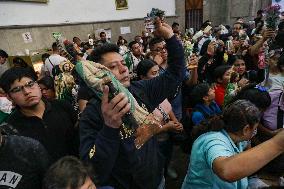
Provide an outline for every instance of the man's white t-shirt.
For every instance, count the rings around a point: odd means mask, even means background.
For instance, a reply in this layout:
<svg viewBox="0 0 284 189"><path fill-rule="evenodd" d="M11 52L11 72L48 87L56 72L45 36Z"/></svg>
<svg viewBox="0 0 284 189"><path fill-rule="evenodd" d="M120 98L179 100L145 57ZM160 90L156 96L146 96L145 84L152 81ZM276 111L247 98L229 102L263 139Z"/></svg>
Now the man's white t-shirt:
<svg viewBox="0 0 284 189"><path fill-rule="evenodd" d="M50 57L46 59L45 62L44 68L45 72L49 72L50 74L51 77L52 75L52 71L53 67L60 64L61 62L66 61L67 61L67 59L57 54L53 54L49 56Z"/></svg>
<svg viewBox="0 0 284 189"><path fill-rule="evenodd" d="M3 64L0 64L0 78L2 76L4 72L8 70L10 67L9 63L7 61Z"/></svg>

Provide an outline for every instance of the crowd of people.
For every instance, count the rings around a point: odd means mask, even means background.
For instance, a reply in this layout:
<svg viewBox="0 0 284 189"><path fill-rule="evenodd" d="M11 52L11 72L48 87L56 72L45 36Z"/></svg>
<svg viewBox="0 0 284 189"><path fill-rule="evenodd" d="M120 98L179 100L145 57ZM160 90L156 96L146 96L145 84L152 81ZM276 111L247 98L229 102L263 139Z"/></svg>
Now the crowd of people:
<svg viewBox="0 0 284 189"><path fill-rule="evenodd" d="M180 31L179 24L175 22L170 26L158 17L155 21L155 31L151 34L145 30L129 42L120 35L116 44L111 43L104 32L100 32L100 40L90 39L84 43L77 36L71 41L57 39L52 45L52 53L42 54L43 66L38 73L20 57L15 57L11 66L8 62L8 55L4 50L0 51L0 188L10 188L29 189L37 188L50 189L143 189L166 189L165 179L184 177L184 181L180 185L181 189L198 188L232 188L239 189L269 187L263 182L249 182L260 171L276 174L280 179L284 172L284 132L283 128L284 114L284 55L283 51L284 20L280 20L276 30L266 26L263 16L263 11L259 10L254 21L247 22L242 18L238 18L232 26L226 25L214 26L209 20L204 22L199 30L187 30L184 34ZM174 145L180 146L180 153L185 153L189 155L187 175L177 175L171 162L175 155L173 151Z"/></svg>

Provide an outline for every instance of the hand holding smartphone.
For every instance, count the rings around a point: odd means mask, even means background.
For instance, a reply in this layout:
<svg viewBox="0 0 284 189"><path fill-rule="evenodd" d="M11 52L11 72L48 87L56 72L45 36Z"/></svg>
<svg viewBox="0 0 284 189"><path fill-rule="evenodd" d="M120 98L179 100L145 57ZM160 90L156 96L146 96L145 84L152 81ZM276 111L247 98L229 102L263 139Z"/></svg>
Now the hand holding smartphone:
<svg viewBox="0 0 284 189"><path fill-rule="evenodd" d="M151 12L146 15L148 16L144 17L144 23L146 31L151 32L151 33L155 31L155 22L157 18L160 18L161 21L165 20L164 19L165 13L166 12L159 9L153 8L152 8Z"/></svg>

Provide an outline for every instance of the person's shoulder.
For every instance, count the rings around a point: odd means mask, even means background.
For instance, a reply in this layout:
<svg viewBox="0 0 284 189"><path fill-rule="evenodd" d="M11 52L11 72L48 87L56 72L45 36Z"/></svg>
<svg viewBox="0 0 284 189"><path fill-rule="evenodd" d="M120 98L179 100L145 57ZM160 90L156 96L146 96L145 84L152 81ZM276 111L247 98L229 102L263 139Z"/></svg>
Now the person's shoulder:
<svg viewBox="0 0 284 189"><path fill-rule="evenodd" d="M95 95L87 102L86 107L82 113L82 116L92 114L92 115L95 114L99 114L97 113L101 111L101 100Z"/></svg>
<svg viewBox="0 0 284 189"><path fill-rule="evenodd" d="M37 154L37 152L42 151L44 148L40 142L32 138L23 136L13 135L7 135L6 137L5 135L6 143L9 145L15 148L20 149L20 151L25 151L30 153L34 153Z"/></svg>
<svg viewBox="0 0 284 189"><path fill-rule="evenodd" d="M50 64L50 55L49 58L46 59L44 63L44 66L46 66Z"/></svg>
<svg viewBox="0 0 284 189"><path fill-rule="evenodd" d="M195 109L192 113L192 118L194 118L203 117L203 115L200 111L196 110Z"/></svg>
<svg viewBox="0 0 284 189"><path fill-rule="evenodd" d="M57 99L53 100L45 101L46 106L49 107L50 105L51 109L53 109L57 111L69 111L73 108L71 103L65 100L58 100Z"/></svg>
<svg viewBox="0 0 284 189"><path fill-rule="evenodd" d="M18 122L17 120L18 120L25 117L17 108L13 111L12 112L8 117L7 119L7 123Z"/></svg>
<svg viewBox="0 0 284 189"><path fill-rule="evenodd" d="M51 54L49 58L52 59L58 60L62 61L67 60L66 58L58 54L52 54L52 56Z"/></svg>
<svg viewBox="0 0 284 189"><path fill-rule="evenodd" d="M95 94L88 102L86 108L95 109L93 108L100 109L101 107L101 101Z"/></svg>
<svg viewBox="0 0 284 189"><path fill-rule="evenodd" d="M213 146L215 146L219 144L223 146L227 146L227 140L224 136L220 131L209 131L199 136L194 142L194 148L207 151L209 149Z"/></svg>
<svg viewBox="0 0 284 189"><path fill-rule="evenodd" d="M62 61L66 61L67 59L64 57L59 55L59 56Z"/></svg>
<svg viewBox="0 0 284 189"><path fill-rule="evenodd" d="M227 137L220 131L211 131L206 133L205 133L198 137L199 140L208 141L206 142L216 141L214 142L223 141L221 142L227 141Z"/></svg>
<svg viewBox="0 0 284 189"><path fill-rule="evenodd" d="M95 94L95 92L93 92L91 88L89 88L86 84L82 82L79 86L77 98L79 100L87 100L87 101L91 99Z"/></svg>
<svg viewBox="0 0 284 189"><path fill-rule="evenodd" d="M99 97L93 96L88 102L86 106L86 107L82 113L80 117L80 121L87 120L98 120L96 121L102 120L101 104L101 100L97 98Z"/></svg>
<svg viewBox="0 0 284 189"><path fill-rule="evenodd" d="M191 117L191 119L194 125L195 125L199 124L203 119L204 121L204 116L201 112L197 111L193 111L195 112L192 112Z"/></svg>

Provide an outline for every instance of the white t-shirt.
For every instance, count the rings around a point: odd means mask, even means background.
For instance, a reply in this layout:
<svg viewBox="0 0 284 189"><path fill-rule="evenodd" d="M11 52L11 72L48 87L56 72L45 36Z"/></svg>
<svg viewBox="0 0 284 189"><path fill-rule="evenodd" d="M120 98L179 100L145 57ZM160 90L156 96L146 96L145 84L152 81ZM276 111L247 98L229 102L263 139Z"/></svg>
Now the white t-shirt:
<svg viewBox="0 0 284 189"><path fill-rule="evenodd" d="M270 73L268 79L264 84L266 85L264 86L268 88L268 92L270 92L278 90L283 90L284 88L284 74L278 73L280 74L274 74Z"/></svg>
<svg viewBox="0 0 284 189"><path fill-rule="evenodd" d="M9 63L6 61L4 64L0 64L0 78L4 72L7 71L10 67Z"/></svg>
<svg viewBox="0 0 284 189"><path fill-rule="evenodd" d="M66 61L67 61L67 59L57 54L53 54L49 56L50 57L45 60L45 64L44 68L45 72L49 72L51 77L52 75L52 71L53 67L60 64L61 62Z"/></svg>
<svg viewBox="0 0 284 189"><path fill-rule="evenodd" d="M1 98L0 96L0 111L2 111L2 112L10 114L12 111L13 106L11 101L9 101L7 97L2 96Z"/></svg>

